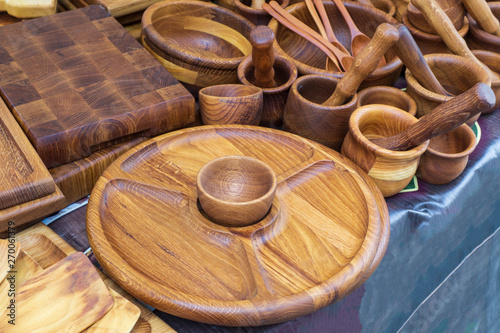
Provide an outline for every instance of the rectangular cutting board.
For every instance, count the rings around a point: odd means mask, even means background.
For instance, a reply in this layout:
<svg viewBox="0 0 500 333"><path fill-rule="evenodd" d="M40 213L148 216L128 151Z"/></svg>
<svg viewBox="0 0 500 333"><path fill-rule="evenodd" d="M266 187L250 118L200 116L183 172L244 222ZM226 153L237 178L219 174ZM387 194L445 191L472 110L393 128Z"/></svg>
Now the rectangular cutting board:
<svg viewBox="0 0 500 333"><path fill-rule="evenodd" d="M137 137L152 137L168 131L186 126L194 121L194 97L125 30L102 6L90 6L79 9L0 27L0 93L45 164L49 168L87 157L97 150Z"/></svg>

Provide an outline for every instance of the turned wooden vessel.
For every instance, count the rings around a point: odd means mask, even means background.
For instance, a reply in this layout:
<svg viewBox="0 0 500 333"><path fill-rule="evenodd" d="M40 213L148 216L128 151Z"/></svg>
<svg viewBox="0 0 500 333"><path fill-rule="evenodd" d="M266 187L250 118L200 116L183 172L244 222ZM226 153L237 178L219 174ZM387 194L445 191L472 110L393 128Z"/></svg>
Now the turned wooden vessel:
<svg viewBox="0 0 500 333"><path fill-rule="evenodd" d="M363 89L362 91L358 92L358 99L357 106L360 107L366 105L375 104L379 104L393 106L407 112L415 117L417 110L417 106L415 100L407 93L398 88L385 86L376 86Z"/></svg>
<svg viewBox="0 0 500 333"><path fill-rule="evenodd" d="M500 55L499 53L492 52L484 50L472 50L472 52L476 57L480 61L488 67L494 72L498 74L499 76L498 78L491 81L491 87L494 92L496 96L496 104L491 109L483 111L482 114L488 114L493 112L500 108ZM500 52L500 48L498 51Z"/></svg>
<svg viewBox="0 0 500 333"><path fill-rule="evenodd" d="M422 156L416 174L418 178L428 183L435 184L445 184L454 180L462 173L466 166L470 155L474 150L476 146L476 137L470 127L465 124L451 131L433 138L429 142L429 146Z"/></svg>
<svg viewBox="0 0 500 333"><path fill-rule="evenodd" d="M346 72L332 71L326 70L326 56L324 52L308 41L272 19L268 25L275 32L276 38L275 48L277 53L290 58L296 65L300 74L322 74L340 78L344 76ZM345 7L360 31L372 38L377 27L381 24L387 22L393 24L398 23L395 19L373 7L353 2L345 2ZM385 55L386 65L377 69L362 82L361 88L377 85L393 85L396 81L402 68L402 63L391 49ZM330 2L323 2L330 22L332 22L335 34L340 43L349 50L351 37L348 26L334 3ZM316 31L318 31L315 21L309 12L305 3L302 2L285 8L289 13Z"/></svg>
<svg viewBox="0 0 500 333"><path fill-rule="evenodd" d="M471 49L484 50L500 53L500 37L487 32L483 30L473 18L469 15L466 15L470 22L470 27L469 32L466 37L467 43ZM500 2L489 2L488 5L492 12L494 16L498 19L500 18Z"/></svg>
<svg viewBox="0 0 500 333"><path fill-rule="evenodd" d="M238 84L227 84L225 85L218 85L202 88L199 93L200 112L204 124L230 124L253 125L258 125L262 116L263 102L263 94L261 89L257 87Z"/></svg>
<svg viewBox="0 0 500 333"><path fill-rule="evenodd" d="M150 6L145 12L142 19L142 43L169 72L195 94L203 87L212 85L238 83L237 68L245 56L250 54L252 49L248 37L254 24L232 11L210 3L197 1L164 1Z"/></svg>
<svg viewBox="0 0 500 333"><path fill-rule="evenodd" d="M381 260L387 244L389 233L389 216L383 197L369 177L345 157L321 145L285 132L260 127L234 126L208 126L186 129L164 135L144 143L120 158L105 171L90 198L87 215L87 232L94 253L106 272L127 291L140 300L160 310L185 318L212 324L236 326L256 326L286 321L314 311L344 297L367 279ZM211 222L197 204L196 179L203 166L220 157L236 155L252 157L266 163L275 173L277 181L276 194L270 210L261 221L245 227L227 227Z"/></svg>
<svg viewBox="0 0 500 333"><path fill-rule="evenodd" d="M234 0L234 8L235 12L241 15L249 20L256 25L267 25L272 17L265 11L261 8L256 8L252 7L252 2L255 0ZM276 0L282 8L286 8L289 4L290 0Z"/></svg>

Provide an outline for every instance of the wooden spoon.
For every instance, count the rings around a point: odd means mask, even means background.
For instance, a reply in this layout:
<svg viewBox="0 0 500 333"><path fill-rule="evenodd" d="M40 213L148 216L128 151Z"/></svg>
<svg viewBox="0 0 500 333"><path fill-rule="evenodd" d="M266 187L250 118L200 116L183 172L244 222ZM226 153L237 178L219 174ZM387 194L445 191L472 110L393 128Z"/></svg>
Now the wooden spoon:
<svg viewBox="0 0 500 333"><path fill-rule="evenodd" d="M393 49L418 82L424 87L429 90L445 96L453 96L445 90L439 82L431 70L421 52L414 39L406 26L402 24L396 24L399 34L399 40L393 47Z"/></svg>
<svg viewBox="0 0 500 333"><path fill-rule="evenodd" d="M349 28L351 36L351 51L354 57L370 42L370 38L360 31L355 24L341 0L334 0L334 2L341 13ZM381 66L386 64L385 58L383 56L380 60Z"/></svg>
<svg viewBox="0 0 500 333"><path fill-rule="evenodd" d="M332 96L323 103L323 105L336 106L342 105L345 101L355 93L366 76L373 72L376 69L380 59L391 46L396 43L399 37L397 29L389 23L382 23L377 29L373 37L370 41L355 57L352 65L349 70L339 82Z"/></svg>
<svg viewBox="0 0 500 333"><path fill-rule="evenodd" d="M326 39L330 42L341 51L348 55L350 55L349 51L344 47L344 45L339 42L334 33L325 8L322 1L320 0L313 0L318 12L320 16L327 36Z"/></svg>
<svg viewBox="0 0 500 333"><path fill-rule="evenodd" d="M467 11L476 21L483 30L489 33L500 37L500 25L499 20L495 17L490 8L488 4L485 0L461 0Z"/></svg>
<svg viewBox="0 0 500 333"><path fill-rule="evenodd" d="M249 37L249 40L252 45L252 62L255 68L254 73L256 85L262 88L269 88L278 87L274 79L275 72L273 67L275 59L272 45L275 39L274 32L268 26L260 25L251 30Z"/></svg>
<svg viewBox="0 0 500 333"><path fill-rule="evenodd" d="M419 145L432 138L452 130L463 124L469 118L483 111L492 107L496 101L494 92L484 83L478 83L465 92L438 106L428 114L420 118L419 121L410 126L400 133L391 137L372 139L370 141L385 149L400 151L406 150Z"/></svg>
<svg viewBox="0 0 500 333"><path fill-rule="evenodd" d="M412 0L413 5L419 9L430 25L433 27L449 49L454 53L472 60L482 67L490 76L492 80L497 80L498 78L497 74L492 71L475 57L468 47L464 39L462 38L454 27L452 22L435 0Z"/></svg>

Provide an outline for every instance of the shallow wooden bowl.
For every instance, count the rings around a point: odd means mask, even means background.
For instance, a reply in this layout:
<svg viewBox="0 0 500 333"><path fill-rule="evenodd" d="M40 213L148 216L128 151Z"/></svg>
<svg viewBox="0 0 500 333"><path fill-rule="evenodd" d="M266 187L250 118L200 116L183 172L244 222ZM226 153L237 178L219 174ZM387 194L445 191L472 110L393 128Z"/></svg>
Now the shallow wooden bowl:
<svg viewBox="0 0 500 333"><path fill-rule="evenodd" d="M425 32L418 29L409 21L408 16L408 12L404 12L401 18L402 23L406 26L414 38L421 51L423 55L434 53L452 53L448 48L440 36L435 34L430 34ZM469 29L469 22L466 16L464 19L463 25L458 31L459 35L463 38L467 33Z"/></svg>
<svg viewBox="0 0 500 333"><path fill-rule="evenodd" d="M268 213L273 202L276 190L276 176L273 170L263 162L254 158L243 156L225 156L206 163L200 170L197 177L197 185L198 199L203 210L211 221L226 226L240 227L250 225L259 221Z"/></svg>
<svg viewBox="0 0 500 333"><path fill-rule="evenodd" d="M256 25L267 25L272 18L267 12L262 9L256 9L251 7L252 0L234 0L234 7L235 12L241 15L249 20ZM276 0L282 8L288 7L290 0Z"/></svg>
<svg viewBox="0 0 500 333"><path fill-rule="evenodd" d="M460 56L449 54L429 54L424 56L431 70L444 88L452 94L457 95L464 92L469 89L477 83L482 82L490 86L491 84L491 79L488 73L480 66L471 60ZM408 69L405 73L407 83L407 93L417 102L417 116L418 118L428 113L436 107L452 97L439 94L424 88L414 77ZM478 114L467 121L467 124L471 125L476 121L480 114Z"/></svg>
<svg viewBox="0 0 500 333"><path fill-rule="evenodd" d="M344 297L367 280L381 261L388 243L390 226L387 205L375 184L360 168L340 154L319 144L289 133L261 127L226 125L188 128L157 137L129 151L110 166L99 180L89 200L87 216L87 231L94 254L106 272L136 298L158 309L180 317L212 324L235 326L257 326L287 321L312 312ZM277 176L276 195L270 210L261 222L244 227L227 227L212 222L201 212L197 203L196 180L199 170L207 163L217 158L230 155L249 156L265 162Z"/></svg>
<svg viewBox="0 0 500 333"><path fill-rule="evenodd" d="M494 52L500 53L500 37L492 34L488 33L480 28L477 22L469 15L467 15L467 19L468 19L470 23L470 27L469 32L466 37L467 43L470 49L487 50ZM488 4L494 16L498 19L500 19L500 2L498 1L496 2L489 2Z"/></svg>
<svg viewBox="0 0 500 333"><path fill-rule="evenodd" d="M290 59L277 55L273 67L275 75L274 78L278 87L270 88L261 88L263 93L263 110L260 125L275 128L281 128L283 124L283 115L285 106L290 88L293 82L297 79L298 73L296 66ZM238 77L241 83L250 86L255 86L255 77L254 72L255 68L252 62L251 55L242 61L238 68Z"/></svg>
<svg viewBox="0 0 500 333"><path fill-rule="evenodd" d="M217 85L203 88L199 92L199 100L201 117L205 125L212 124L231 124L254 125L258 125L262 116L263 102L263 96L262 89L255 86L250 86L239 84L228 84L224 85Z"/></svg>
<svg viewBox="0 0 500 333"><path fill-rule="evenodd" d="M142 20L142 43L169 71L176 78L187 86L192 92L196 92L203 87L219 84L237 83L237 67L246 55L250 54L252 49L251 45L247 38L254 25L248 20L232 11L207 2L195 1L163 1L150 6L144 13Z"/></svg>
<svg viewBox="0 0 500 333"><path fill-rule="evenodd" d="M407 8L407 17L412 26L421 31L430 34L436 34L436 32L432 26L430 26L423 14L412 4L410 3ZM458 31L462 28L464 23L464 19L466 14L465 8L461 2L450 7L442 7L443 10L453 23L454 28Z"/></svg>
<svg viewBox="0 0 500 333"><path fill-rule="evenodd" d="M357 106L358 95L356 94L349 100L341 106L328 106L321 104L328 99L334 91L339 79L330 76L320 75L307 75L298 78L292 85L285 108L284 115L284 130L318 142L339 152L348 130L349 118Z"/></svg>
<svg viewBox="0 0 500 333"><path fill-rule="evenodd" d="M384 149L373 143L369 139L395 135L403 131L412 124L418 121L415 117L404 111L394 107L383 105L367 105L357 109L351 116L349 123L349 131L343 143L341 153L360 166L375 182L385 197L391 196L398 193L407 186L415 174L421 156L427 148L429 140L412 149L404 151L395 151Z"/></svg>
<svg viewBox="0 0 500 333"><path fill-rule="evenodd" d="M332 72L326 70L326 56L320 49L276 21L272 19L268 25L275 32L276 40L274 46L278 53L290 58L296 65L300 74L322 74L340 78L344 76L345 72ZM353 2L346 2L345 6L360 30L371 38L379 24L387 22L393 24L398 23L394 18L373 7ZM391 48L385 55L387 64L377 69L361 83L360 90L369 86L384 85L392 86L396 81L402 69L403 64ZM350 51L350 33L347 25L333 2L323 2L331 23L337 39ZM304 2L285 8L288 12L316 31L318 30Z"/></svg>
<svg viewBox="0 0 500 333"><path fill-rule="evenodd" d="M476 146L476 136L470 127L464 124L459 127L449 132L430 139L428 148L422 156L416 173L418 178L426 182L433 184L445 184L451 182L461 174L465 168L467 164L469 156L474 150Z"/></svg>
<svg viewBox="0 0 500 333"><path fill-rule="evenodd" d="M403 110L416 117L417 107L416 103L411 96L400 89L394 87L382 86L376 86L374 87L370 87L363 90L358 93L358 101L357 106L360 107L365 105L374 104L379 104L393 106Z"/></svg>

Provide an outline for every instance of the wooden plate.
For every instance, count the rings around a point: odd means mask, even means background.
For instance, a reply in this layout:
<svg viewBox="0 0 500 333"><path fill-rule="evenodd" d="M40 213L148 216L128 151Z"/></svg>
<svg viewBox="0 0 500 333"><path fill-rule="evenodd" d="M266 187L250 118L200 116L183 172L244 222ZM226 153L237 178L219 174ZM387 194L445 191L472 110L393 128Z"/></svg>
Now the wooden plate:
<svg viewBox="0 0 500 333"><path fill-rule="evenodd" d="M227 126L206 126L180 130L142 143L118 159L105 171L92 192L87 211L87 232L94 253L106 272L127 291L140 300L163 311L185 318L213 324L236 326L262 325L286 321L312 312L344 297L367 279L383 257L389 237L389 217L384 199L370 178L351 162L336 152L313 142L285 132L256 127L231 125ZM268 164L276 174L278 182L277 194L268 215L261 221L248 227L232 228L218 225L205 218L197 203L196 174L206 162L225 155L244 155L254 157Z"/></svg>

